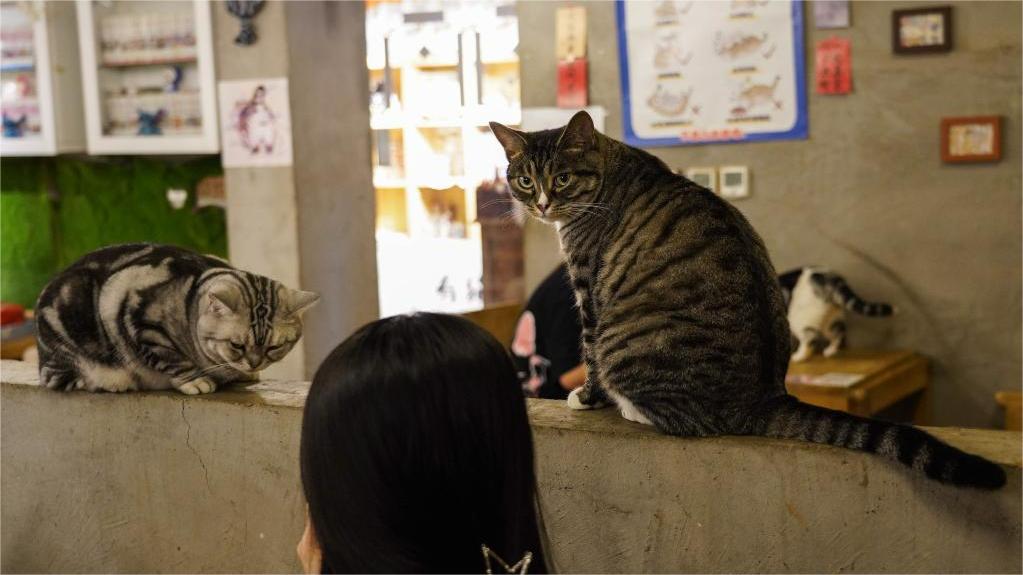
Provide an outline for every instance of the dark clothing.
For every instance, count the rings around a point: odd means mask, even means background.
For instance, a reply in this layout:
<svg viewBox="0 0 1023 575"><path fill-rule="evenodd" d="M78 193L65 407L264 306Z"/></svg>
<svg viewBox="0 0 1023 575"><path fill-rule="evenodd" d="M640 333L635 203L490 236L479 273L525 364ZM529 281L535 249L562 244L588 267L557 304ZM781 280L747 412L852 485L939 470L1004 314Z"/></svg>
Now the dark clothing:
<svg viewBox="0 0 1023 575"><path fill-rule="evenodd" d="M531 390L535 389L537 397L553 399L565 399L569 392L558 382L563 374L577 367L581 362L581 323L566 265L562 264L541 283L531 296L519 320L512 348L521 381L525 390L532 395Z"/></svg>

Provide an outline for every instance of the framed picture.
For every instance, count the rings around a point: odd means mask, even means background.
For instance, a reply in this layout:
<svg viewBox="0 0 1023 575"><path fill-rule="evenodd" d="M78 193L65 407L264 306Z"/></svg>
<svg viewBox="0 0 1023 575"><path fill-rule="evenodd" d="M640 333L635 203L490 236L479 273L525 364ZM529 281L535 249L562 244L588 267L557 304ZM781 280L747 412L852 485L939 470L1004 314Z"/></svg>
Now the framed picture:
<svg viewBox="0 0 1023 575"><path fill-rule="evenodd" d="M901 54L945 52L952 50L952 18L950 5L926 8L901 10L892 11L892 30L893 52Z"/></svg>
<svg viewBox="0 0 1023 575"><path fill-rule="evenodd" d="M942 160L947 163L962 163L995 162L1001 159L1001 116L979 116L973 117L943 118L941 122L941 148Z"/></svg>

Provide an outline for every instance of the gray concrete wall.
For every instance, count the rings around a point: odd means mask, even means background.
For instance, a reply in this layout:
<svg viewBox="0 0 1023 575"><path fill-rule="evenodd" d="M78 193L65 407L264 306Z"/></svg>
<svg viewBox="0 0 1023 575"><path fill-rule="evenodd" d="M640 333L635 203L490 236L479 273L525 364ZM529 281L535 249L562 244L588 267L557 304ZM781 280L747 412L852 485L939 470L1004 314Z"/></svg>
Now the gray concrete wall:
<svg viewBox="0 0 1023 575"><path fill-rule="evenodd" d="M226 168L225 173L229 259L237 267L275 279L291 287L301 288L299 258L299 235L293 167L289 166ZM217 81L288 77L288 43L284 7L281 2L272 1L265 4L256 21L258 41L248 47L234 44L240 21L228 12L224 2L211 2ZM304 361L306 340L301 340L285 359L273 365L263 374L267 377L286 378L302 378L306 371Z"/></svg>
<svg viewBox="0 0 1023 575"><path fill-rule="evenodd" d="M934 4L906 2L852 2L852 28L818 32L807 14L807 75L813 80L815 42L835 34L852 41L853 93L848 96L809 96L810 140L650 149L673 167L740 164L751 168L753 197L736 203L763 236L779 271L803 264L824 264L842 272L862 295L897 303L903 314L891 321L852 319L849 339L856 346L914 348L933 360L936 421L943 424L982 426L998 424L999 412L992 395L996 390L1020 388L1022 338L1021 333L1021 156L1021 4L1017 2L943 2L953 6L955 50L947 54L897 57L891 53L891 10ZM523 106L555 106L554 13L560 2L519 2ZM608 108L607 133L621 138L621 114L614 7L611 2L588 2L590 102ZM940 162L939 123L942 116L1003 115L1003 159L999 164L945 165ZM558 246L552 230L530 221L526 237L526 287L531 290L557 262Z"/></svg>
<svg viewBox="0 0 1023 575"><path fill-rule="evenodd" d="M218 80L288 77L292 124L293 165L285 167L232 168L225 171L230 259L236 266L280 280L290 286L317 291L323 296L314 311L306 315L304 338L294 352L267 370L266 376L296 380L311 374L331 349L357 327L378 317L374 201L372 179L363 4L359 2L291 2L269 1L255 20L259 40L251 46L237 46L233 41L239 25L222 2L212 2Z"/></svg>
<svg viewBox="0 0 1023 575"><path fill-rule="evenodd" d="M947 441L1004 464L1010 477L1007 487L995 493L944 487L876 457L824 446L751 438L685 440L667 437L619 418L613 411L574 412L553 401L535 400L528 403L535 441L541 502L558 569L568 572L1021 572L1021 512L1020 433L994 431L934 429ZM38 388L34 366L5 360L0 366L0 569L5 573L44 572L298 572L293 549L302 529L303 507L298 464L301 413L307 382L263 382L246 391L223 391L195 398L171 393L96 394L52 392Z"/></svg>
<svg viewBox="0 0 1023 575"><path fill-rule="evenodd" d="M375 233L375 195L372 180L364 2L292 2L286 4L290 86L293 102L292 117L295 146L294 179L297 193L302 285L323 294L317 309L307 317L305 337L306 372L310 375L336 345L363 324L379 318Z"/></svg>

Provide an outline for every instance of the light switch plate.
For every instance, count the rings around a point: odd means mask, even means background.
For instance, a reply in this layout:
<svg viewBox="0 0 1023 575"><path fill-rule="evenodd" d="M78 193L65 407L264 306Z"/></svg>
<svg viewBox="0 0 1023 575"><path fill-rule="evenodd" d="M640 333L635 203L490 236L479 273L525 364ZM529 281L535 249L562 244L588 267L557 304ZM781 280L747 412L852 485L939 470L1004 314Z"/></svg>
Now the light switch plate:
<svg viewBox="0 0 1023 575"><path fill-rule="evenodd" d="M716 193L717 185L717 170L713 167L692 167L685 170L685 177L695 183Z"/></svg>
<svg viewBox="0 0 1023 575"><path fill-rule="evenodd" d="M749 172L747 166L723 166L719 168L719 184L718 189L721 196L730 199L737 199L748 198L750 194Z"/></svg>

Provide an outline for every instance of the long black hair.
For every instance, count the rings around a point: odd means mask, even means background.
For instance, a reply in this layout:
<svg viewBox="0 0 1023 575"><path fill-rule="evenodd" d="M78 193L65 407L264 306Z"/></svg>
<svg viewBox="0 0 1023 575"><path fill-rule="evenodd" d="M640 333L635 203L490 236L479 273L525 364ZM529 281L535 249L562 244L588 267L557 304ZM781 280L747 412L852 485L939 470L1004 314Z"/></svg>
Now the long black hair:
<svg viewBox="0 0 1023 575"><path fill-rule="evenodd" d="M300 459L303 483L311 520L323 553L323 572L481 572L484 568L481 545L485 544L510 564L532 551L531 573L547 572L537 508L533 450L524 401L509 354L492 336L465 319L447 315L422 313L383 319L364 326L332 351L315 375L304 410Z"/></svg>

